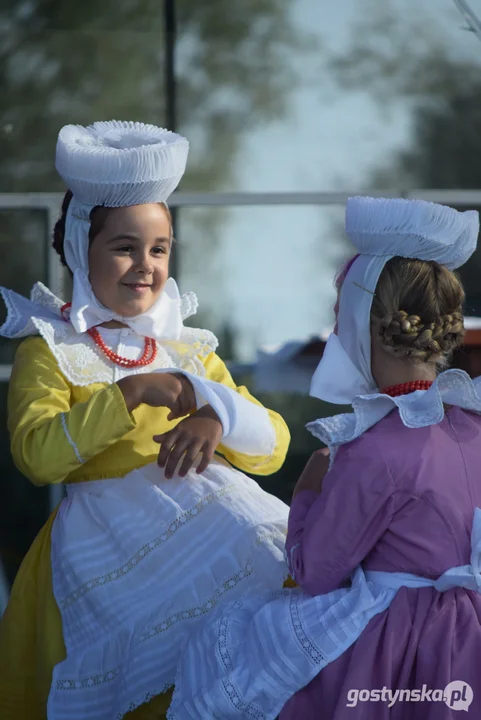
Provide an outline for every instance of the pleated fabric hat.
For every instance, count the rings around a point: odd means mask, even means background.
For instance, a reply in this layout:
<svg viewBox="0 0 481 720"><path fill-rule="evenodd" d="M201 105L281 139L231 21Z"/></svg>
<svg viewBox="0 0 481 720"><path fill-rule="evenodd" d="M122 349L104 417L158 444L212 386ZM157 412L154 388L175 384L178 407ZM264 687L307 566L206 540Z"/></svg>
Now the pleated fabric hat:
<svg viewBox="0 0 481 720"><path fill-rule="evenodd" d="M476 248L479 230L479 215L477 211L471 210L461 212L447 206L416 199L353 197L348 199L346 210L346 233L360 254L375 256L396 256L438 262L452 271L465 264Z"/></svg>
<svg viewBox="0 0 481 720"><path fill-rule="evenodd" d="M178 185L185 171L189 148L189 143L184 137L156 126L137 122L118 121L96 122L89 126L69 125L62 128L58 137L56 153L56 169L66 185L72 192L76 200L86 206L118 207L157 202L165 202Z"/></svg>

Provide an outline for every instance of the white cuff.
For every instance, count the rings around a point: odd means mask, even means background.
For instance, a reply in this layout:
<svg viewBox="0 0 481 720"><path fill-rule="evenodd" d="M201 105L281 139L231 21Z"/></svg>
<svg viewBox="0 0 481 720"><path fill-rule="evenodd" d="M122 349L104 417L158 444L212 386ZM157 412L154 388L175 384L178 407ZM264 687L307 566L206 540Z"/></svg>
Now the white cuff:
<svg viewBox="0 0 481 720"><path fill-rule="evenodd" d="M196 401L196 405L197 409L199 409L207 405L208 403L201 393L198 387L194 386L193 387Z"/></svg>
<svg viewBox="0 0 481 720"><path fill-rule="evenodd" d="M194 388L198 408L208 404L215 410L223 426L223 444L231 450L253 456L269 456L273 453L276 443L276 434L266 409L251 402L223 384L208 380L180 371L189 379Z"/></svg>

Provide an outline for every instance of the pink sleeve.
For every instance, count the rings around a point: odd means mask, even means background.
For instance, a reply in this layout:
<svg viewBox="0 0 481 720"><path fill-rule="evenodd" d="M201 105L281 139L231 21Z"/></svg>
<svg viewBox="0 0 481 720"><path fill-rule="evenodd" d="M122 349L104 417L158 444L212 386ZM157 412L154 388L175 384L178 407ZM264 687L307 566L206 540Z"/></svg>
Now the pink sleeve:
<svg viewBox="0 0 481 720"><path fill-rule="evenodd" d="M378 444L370 436L364 436L353 442L340 448L331 469L325 478L320 496L312 491L302 491L294 498L290 509L286 549L291 575L305 592L312 595L322 594L338 588L369 553L387 528L393 515L394 495L394 483L388 466Z"/></svg>

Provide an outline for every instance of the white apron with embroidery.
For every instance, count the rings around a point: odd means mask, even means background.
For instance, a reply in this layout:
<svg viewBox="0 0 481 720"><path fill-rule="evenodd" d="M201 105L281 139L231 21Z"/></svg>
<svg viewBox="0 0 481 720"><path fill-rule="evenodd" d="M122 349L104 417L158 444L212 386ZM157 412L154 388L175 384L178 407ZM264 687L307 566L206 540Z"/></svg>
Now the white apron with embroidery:
<svg viewBox="0 0 481 720"><path fill-rule="evenodd" d="M55 668L47 710L49 720L116 720L173 685L181 647L194 627L214 610L220 601L280 588L288 573L284 555L288 507L222 459L217 457L200 477L193 469L184 479L166 480L156 463L131 472L125 477L67 485L67 496L61 504L52 529L52 569L54 594L60 611L67 658ZM44 337L66 377L76 385L115 381L130 371L108 364L88 336L80 336L58 316L61 302L39 284L33 291L31 301L44 307L33 319L36 330ZM179 342L158 343L158 354L154 364L135 372L187 370L194 380L205 369L200 359L215 349L215 338L209 332L184 328ZM1 330L11 336L25 334L20 318L33 313L29 301L2 290L9 312L8 327ZM122 355L139 358L144 341L129 330L101 330L107 344L122 332ZM183 317L195 310L195 302L190 295L183 299Z"/></svg>
<svg viewBox="0 0 481 720"><path fill-rule="evenodd" d="M226 598L237 598L269 588L279 589L288 573L284 560L287 508L282 502L262 491L256 483L221 460L215 460L200 477L192 470L185 479L166 480L157 465L149 465L122 478L70 485L67 498L62 502L52 530L52 566L54 593L61 613L67 659L55 668L48 706L48 720L77 720L117 718L173 685L180 647L195 625Z"/></svg>

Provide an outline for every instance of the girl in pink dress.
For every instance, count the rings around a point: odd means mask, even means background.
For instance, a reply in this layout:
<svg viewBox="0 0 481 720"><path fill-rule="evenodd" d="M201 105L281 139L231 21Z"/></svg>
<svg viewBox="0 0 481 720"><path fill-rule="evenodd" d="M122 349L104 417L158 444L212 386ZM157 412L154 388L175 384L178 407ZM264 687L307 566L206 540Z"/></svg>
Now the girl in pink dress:
<svg viewBox="0 0 481 720"><path fill-rule="evenodd" d="M454 270L464 264L475 249L479 226L477 212L464 213L422 201L353 198L347 205L347 231L359 253L347 270L340 286L336 330L329 340L312 383L311 394L326 401L352 405L353 412L310 423L309 430L330 447L330 459L319 452L312 457L296 487L290 511L286 549L291 572L301 588L242 600L225 609L185 647L170 715L173 720L201 717L243 718L267 720L280 714L281 720L448 720L464 709L472 719L481 717L481 681L478 667L481 661L481 383L460 370L445 370L451 353L462 343L464 292Z"/></svg>

